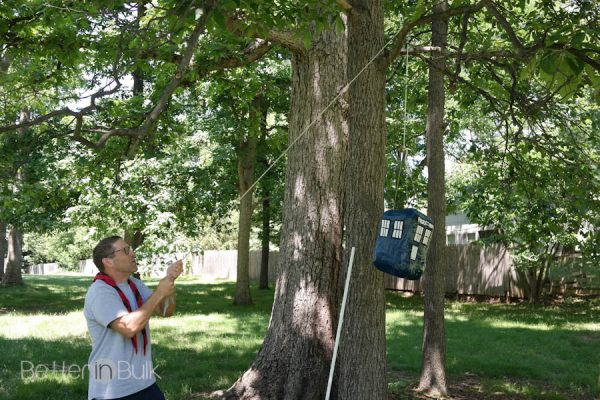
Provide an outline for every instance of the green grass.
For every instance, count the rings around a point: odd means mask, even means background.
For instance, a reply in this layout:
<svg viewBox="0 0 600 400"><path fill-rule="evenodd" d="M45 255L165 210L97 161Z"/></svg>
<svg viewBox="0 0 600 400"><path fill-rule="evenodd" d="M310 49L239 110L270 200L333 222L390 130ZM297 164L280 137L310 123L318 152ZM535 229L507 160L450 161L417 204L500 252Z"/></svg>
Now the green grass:
<svg viewBox="0 0 600 400"><path fill-rule="evenodd" d="M542 397L534 386L554 389L582 399L589 399L598 397L600 378L600 299L593 301L564 304L559 307L546 307L517 304L512 305L450 302L446 303L446 323L447 369L450 379L460 380L462 375L475 375L483 378L482 390L491 393L501 392L519 394L523 398L568 398L564 397ZM421 360L422 304L420 299L400 299L397 294L388 293L387 329L389 369L418 374ZM504 389L500 390L502 385L489 382L504 383Z"/></svg>
<svg viewBox="0 0 600 400"><path fill-rule="evenodd" d="M600 300L566 303L556 307L448 302L446 312L447 370L451 393L453 383L476 377L476 385L483 398L498 394L517 399L591 399L599 396L600 328ZM0 399L84 399L87 391L87 379L62 371L63 365L85 365L91 348L82 311L83 299L91 278L78 276L25 276L26 286L0 288ZM247 307L233 307L234 282L205 283L184 278L178 281L178 314L170 319L152 319L153 358L160 378L159 384L170 400L192 398L192 394L226 388L249 366L262 342L270 315L273 291L252 290L254 305ZM412 398L410 388L418 377L421 362L422 300L418 297L407 298L395 293L387 293L388 368L390 372L389 391L397 399ZM21 377L21 361L47 366L41 372L54 369L55 373L43 373L39 378ZM150 280L149 286L156 286L156 281Z"/></svg>

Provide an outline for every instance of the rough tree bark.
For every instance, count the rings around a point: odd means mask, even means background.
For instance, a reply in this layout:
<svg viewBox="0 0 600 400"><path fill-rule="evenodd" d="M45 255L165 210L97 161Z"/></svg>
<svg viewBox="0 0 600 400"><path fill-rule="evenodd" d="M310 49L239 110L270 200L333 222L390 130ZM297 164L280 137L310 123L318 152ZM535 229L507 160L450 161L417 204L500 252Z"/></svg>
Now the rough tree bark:
<svg viewBox="0 0 600 400"><path fill-rule="evenodd" d="M342 102L337 102L320 117L319 114L346 83L346 38L330 29L314 37L310 50L296 49L292 57L292 88L289 121L289 143L297 139L313 120L317 121L288 153L288 160L280 248L280 264L271 319L263 344L250 368L225 394L226 399L319 399L325 396L328 369L332 354L335 324L338 314L338 289L342 255L344 169L346 150L347 130Z"/></svg>
<svg viewBox="0 0 600 400"><path fill-rule="evenodd" d="M23 235L21 231L14 226L11 226L9 230L8 241L8 258L4 277L2 281L2 285L19 285L23 284L22 273L21 269L23 265L23 257L22 253Z"/></svg>
<svg viewBox="0 0 600 400"><path fill-rule="evenodd" d="M0 281L2 281L4 274L4 265L7 252L8 243L6 237L7 230L7 226L5 222L0 221Z"/></svg>
<svg viewBox="0 0 600 400"><path fill-rule="evenodd" d="M432 396L445 396L447 392L445 370L444 296L445 286L445 217L446 216L444 150L443 144L445 99L444 76L446 61L442 55L446 45L448 25L447 19L440 18L432 21L432 46L441 48L442 52L434 53L429 68L428 109L426 134L427 138L428 196L428 216L433 219L434 228L424 273L424 317L423 340L423 362L418 390ZM434 13L440 13L446 10L448 6L445 0L434 4Z"/></svg>
<svg viewBox="0 0 600 400"><path fill-rule="evenodd" d="M372 253L376 237L377 223L383 211L384 182L386 169L385 148L385 85L386 67L378 57L349 88L349 132L345 203L346 256L353 245L356 251L343 327L338 364L338 398L346 400L385 399L387 390L386 377L385 304L383 274L372 266ZM383 4L381 0L352 0L352 9L348 15L348 79L354 78L384 45ZM347 261L343 265L347 270Z"/></svg>

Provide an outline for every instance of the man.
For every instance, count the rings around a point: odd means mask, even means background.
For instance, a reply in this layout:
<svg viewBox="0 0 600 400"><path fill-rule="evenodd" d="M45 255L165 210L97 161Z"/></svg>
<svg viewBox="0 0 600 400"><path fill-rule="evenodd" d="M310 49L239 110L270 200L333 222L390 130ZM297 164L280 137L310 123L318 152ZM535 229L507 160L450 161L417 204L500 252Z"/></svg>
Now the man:
<svg viewBox="0 0 600 400"><path fill-rule="evenodd" d="M149 320L152 315L169 316L173 315L175 307L175 279L181 274L183 267L181 260L170 265L164 278L160 281L154 293L139 280L129 276L137 271L135 252L120 236L111 236L100 241L93 250L93 260L99 271L85 297L84 312L92 342L92 350L88 363L90 377L88 391L88 399L150 400L165 400L164 395L158 387L154 376L152 364Z"/></svg>

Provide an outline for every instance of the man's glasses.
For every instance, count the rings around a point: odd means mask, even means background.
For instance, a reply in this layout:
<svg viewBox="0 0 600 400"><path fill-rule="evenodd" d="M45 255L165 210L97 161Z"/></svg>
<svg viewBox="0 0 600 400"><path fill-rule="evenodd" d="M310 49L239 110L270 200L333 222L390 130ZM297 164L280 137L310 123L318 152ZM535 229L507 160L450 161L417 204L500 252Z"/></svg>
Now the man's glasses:
<svg viewBox="0 0 600 400"><path fill-rule="evenodd" d="M110 254L112 255L116 253L116 252L123 251L125 255L128 255L130 253L131 247L132 246L124 246L126 247L116 250L115 250Z"/></svg>

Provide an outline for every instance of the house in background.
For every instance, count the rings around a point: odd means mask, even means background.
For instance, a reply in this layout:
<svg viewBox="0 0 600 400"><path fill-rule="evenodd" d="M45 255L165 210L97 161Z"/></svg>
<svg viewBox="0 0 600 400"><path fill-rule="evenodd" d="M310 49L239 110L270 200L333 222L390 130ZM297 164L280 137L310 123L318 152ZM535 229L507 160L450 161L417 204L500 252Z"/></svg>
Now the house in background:
<svg viewBox="0 0 600 400"><path fill-rule="evenodd" d="M483 227L480 225L472 223L464 213L458 213L454 214L450 214L446 216L446 245L465 245L489 236L494 232L494 228L490 226Z"/></svg>

